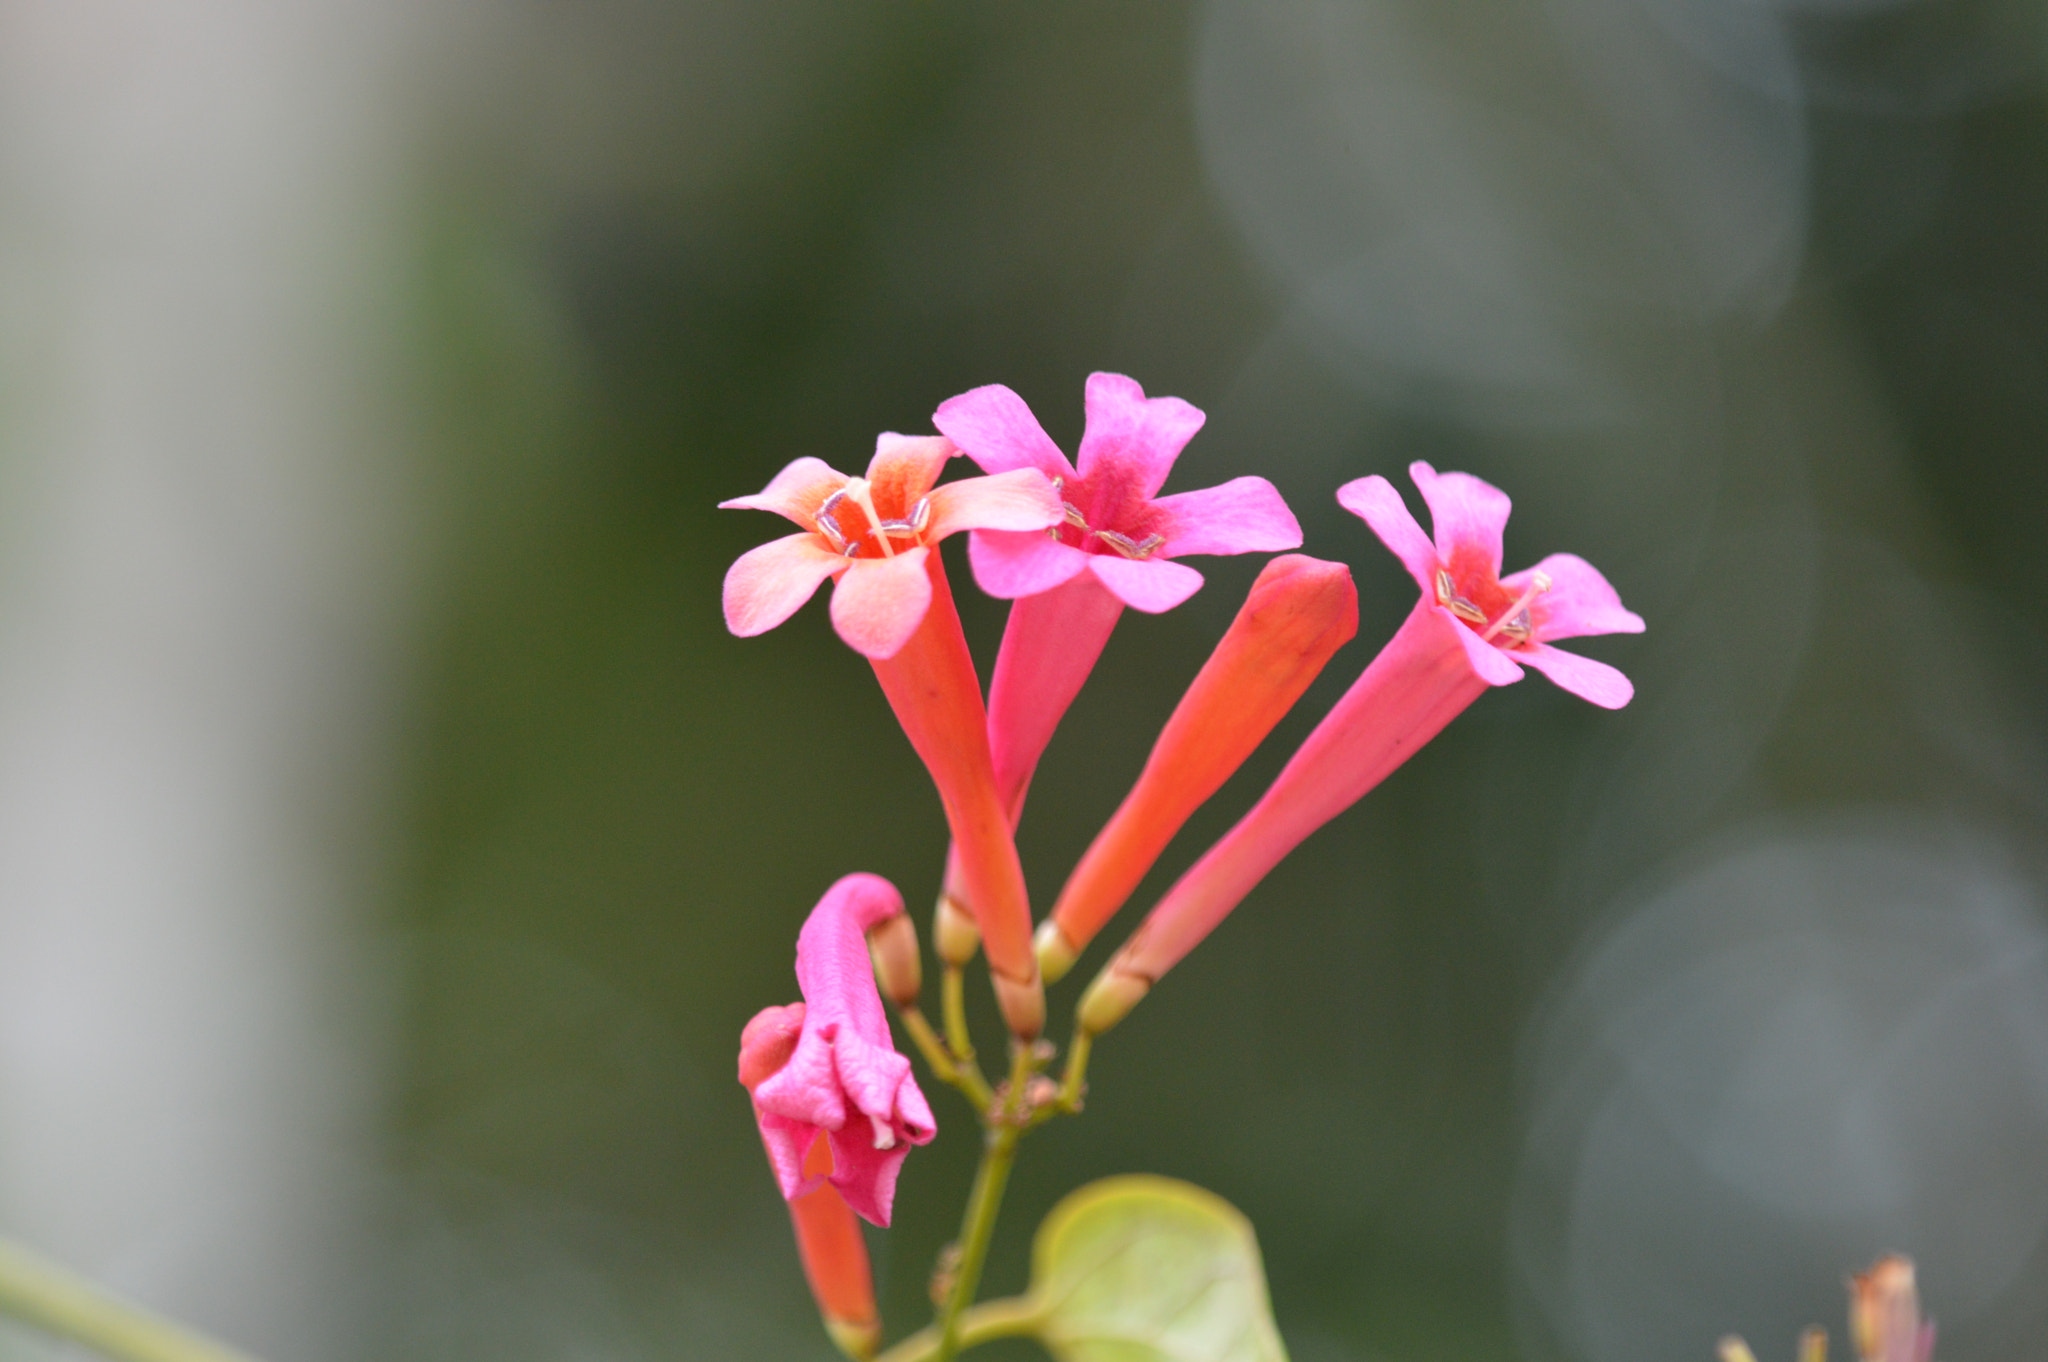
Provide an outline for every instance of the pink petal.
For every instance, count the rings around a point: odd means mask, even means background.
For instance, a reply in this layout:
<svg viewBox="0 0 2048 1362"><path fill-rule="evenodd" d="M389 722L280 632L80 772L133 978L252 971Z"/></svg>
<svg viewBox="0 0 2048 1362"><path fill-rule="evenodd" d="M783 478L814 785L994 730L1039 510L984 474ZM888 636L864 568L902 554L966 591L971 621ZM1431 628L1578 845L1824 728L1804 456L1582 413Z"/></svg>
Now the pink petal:
<svg viewBox="0 0 2048 1362"><path fill-rule="evenodd" d="M792 1200L820 1184L824 1179L806 1176L802 1170L805 1156L819 1133L818 1127L804 1122L766 1112L756 1102L754 1110L768 1158L780 1189L786 1200Z"/></svg>
<svg viewBox="0 0 2048 1362"><path fill-rule="evenodd" d="M1076 473L1019 396L1004 385L986 385L947 400L934 413L933 424L987 473L997 474L1024 468L1035 468L1047 477L1073 478Z"/></svg>
<svg viewBox="0 0 2048 1362"><path fill-rule="evenodd" d="M720 509L759 509L783 515L808 529L813 527L812 518L820 504L849 480L817 458L803 457L785 466L760 493L719 502Z"/></svg>
<svg viewBox="0 0 2048 1362"><path fill-rule="evenodd" d="M1176 397L1146 399L1140 385L1125 376L1100 372L1090 375L1085 388L1086 426L1078 457L1080 476L1092 483L1120 484L1136 497L1150 498L1158 492L1182 449L1205 422L1205 413Z"/></svg>
<svg viewBox="0 0 2048 1362"><path fill-rule="evenodd" d="M1126 559L1109 553L1088 556L1088 566L1108 590L1128 606L1149 613L1160 613L1180 604L1201 587L1203 579L1200 573L1186 565L1157 558L1142 560Z"/></svg>
<svg viewBox="0 0 2048 1362"><path fill-rule="evenodd" d="M830 1179L851 1209L874 1225L885 1228L889 1225L898 1175L911 1145L900 1140L887 1149L875 1149L871 1128L865 1121L828 1133L835 1167Z"/></svg>
<svg viewBox="0 0 2048 1362"><path fill-rule="evenodd" d="M803 1017L811 1028L835 1035L834 1045L847 1044L842 1034L851 1027L853 1043L888 1046L891 1037L875 984L866 931L903 911L903 897L887 879L859 871L834 881L805 920L797 942L796 976L805 998ZM834 1063L843 1078L846 1061L843 1054ZM900 1073L908 1075L907 1060ZM892 1092L900 1076L889 1084Z"/></svg>
<svg viewBox="0 0 2048 1362"><path fill-rule="evenodd" d="M1434 541L1440 558L1460 576L1471 569L1465 565L1483 566L1488 576L1498 579L1501 567L1504 528L1512 509L1508 495L1480 479L1464 473L1437 474L1426 462L1418 461L1410 465L1410 472L1431 511Z"/></svg>
<svg viewBox="0 0 2048 1362"><path fill-rule="evenodd" d="M1510 684L1523 679L1524 673L1507 651L1479 638L1478 634L1443 607L1431 604L1431 608L1445 621L1455 627L1457 638L1463 647L1473 671L1488 684L1495 686ZM1527 659L1528 650L1519 650L1515 656ZM1430 602L1433 598L1425 597L1424 602Z"/></svg>
<svg viewBox="0 0 2048 1362"><path fill-rule="evenodd" d="M1541 570L1552 580L1550 590L1536 597L1530 612L1538 622L1538 637L1545 640L1618 633L1641 633L1645 626L1641 617L1623 607L1616 592L1599 571L1574 554L1551 554L1534 567L1502 579L1503 588L1519 596L1535 572Z"/></svg>
<svg viewBox="0 0 2048 1362"><path fill-rule="evenodd" d="M1338 490L1337 499L1345 509L1362 518L1400 560L1427 596L1434 598L1436 573L1440 565L1434 545L1407 508L1401 496L1383 476L1373 475L1348 482Z"/></svg>
<svg viewBox="0 0 2048 1362"><path fill-rule="evenodd" d="M882 1044L859 1036L851 1026L841 1025L833 1039L832 1052L839 1085L859 1114L849 1112L849 1122L858 1125L864 1115L880 1120L888 1130L896 1129L898 1094L911 1080L909 1060L889 1046L885 1021ZM865 986L866 997L875 999L879 1013L878 996L870 974Z"/></svg>
<svg viewBox="0 0 2048 1362"><path fill-rule="evenodd" d="M877 508L884 517L894 514L888 507L900 508L903 515L936 484L946 462L960 451L943 436L907 436L885 432L877 438L876 451L866 471Z"/></svg>
<svg viewBox="0 0 2048 1362"><path fill-rule="evenodd" d="M761 1010L743 1028L738 1066L738 1080L750 1092L787 1063L799 1040L807 1006L800 1001L789 1005L768 1007Z"/></svg>
<svg viewBox="0 0 2048 1362"><path fill-rule="evenodd" d="M838 1079L829 1024L820 1020L817 998L806 1000L814 1006L797 1046L788 1063L754 1089L754 1100L764 1112L818 1128L834 1129L846 1123L849 1115Z"/></svg>
<svg viewBox="0 0 2048 1362"><path fill-rule="evenodd" d="M1154 503L1155 510L1166 515L1162 555L1177 557L1193 554L1228 554L1283 551L1300 547L1302 540L1300 525L1272 484L1262 477L1245 476L1216 487L1165 496Z"/></svg>
<svg viewBox="0 0 2048 1362"><path fill-rule="evenodd" d="M1090 557L1082 551L1053 541L1041 532L1013 533L983 531L974 533L969 539L969 560L977 583L986 594L1001 599L1017 599L1037 595L1064 584L1087 566Z"/></svg>
<svg viewBox="0 0 2048 1362"><path fill-rule="evenodd" d="M756 547L735 560L724 579L723 606L728 629L739 637L751 637L778 626L805 603L824 580L852 565L814 533L797 533Z"/></svg>
<svg viewBox="0 0 2048 1362"><path fill-rule="evenodd" d="M931 550L917 546L890 557L851 561L834 590L830 612L836 630L847 644L871 659L893 658L921 624L931 603L932 589L923 564Z"/></svg>
<svg viewBox="0 0 2048 1362"><path fill-rule="evenodd" d="M1623 673L1607 664L1539 643L1533 647L1517 650L1515 657L1543 672L1558 686L1604 708L1617 709L1627 705L1634 695L1633 685Z"/></svg>
<svg viewBox="0 0 2048 1362"><path fill-rule="evenodd" d="M1019 469L1007 473L964 479L937 488L930 493L930 520L922 538L930 544L962 530L987 530L1009 532L1043 531L1063 521L1062 503L1047 478L1035 470Z"/></svg>

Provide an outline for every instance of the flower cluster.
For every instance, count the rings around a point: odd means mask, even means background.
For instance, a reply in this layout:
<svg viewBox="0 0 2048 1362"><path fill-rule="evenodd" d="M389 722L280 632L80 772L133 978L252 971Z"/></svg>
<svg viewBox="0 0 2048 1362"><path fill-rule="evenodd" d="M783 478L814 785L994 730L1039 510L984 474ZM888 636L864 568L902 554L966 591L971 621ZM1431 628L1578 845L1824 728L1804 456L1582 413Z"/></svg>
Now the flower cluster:
<svg viewBox="0 0 2048 1362"><path fill-rule="evenodd" d="M1408 617L1248 812L1174 884L1081 995L1065 1084L1034 1075L1044 1055L1044 983L1060 979L1124 904L1189 817L1227 781L1358 628L1357 598L1348 568L1300 554L1301 528L1272 484L1259 476L1162 496L1176 459L1205 418L1183 400L1147 397L1130 378L1096 373L1086 383L1086 432L1071 463L1012 390L984 386L943 403L933 417L938 436L883 435L863 477L847 476L810 457L791 462L761 493L721 504L782 514L798 531L743 554L725 577L724 608L732 633L752 636L784 622L829 578L834 629L869 661L910 743L930 772L952 836L933 931L948 986L945 1039L918 1012L921 965L897 890L872 875L850 875L831 887L800 931L796 964L803 1002L763 1011L745 1028L739 1065L826 1324L851 1356L868 1356L879 1329L857 1216L886 1226L903 1155L935 1133L931 1112L890 1036L879 993L886 992L938 1077L963 1088L993 1132L1026 1128L1055 1109L1077 1110L1087 1049L1232 911L1289 851L1368 792L1484 692L1537 668L1561 687L1607 709L1627 704L1633 688L1615 668L1553 646L1559 639L1643 629L1595 568L1566 553L1502 575L1508 497L1475 477L1410 465L1433 525L1426 533L1384 477L1362 477L1337 492L1406 567L1421 593ZM1278 551L1166 724L1136 782L1036 927L1013 834L1039 760L1127 607L1154 614L1184 602L1204 580L1184 557ZM986 694L962 633L938 544L963 530L978 587L1013 604ZM958 1004L959 969L982 951L1019 1065L1001 1089L979 1077ZM946 463L964 454L982 474L940 484Z"/></svg>

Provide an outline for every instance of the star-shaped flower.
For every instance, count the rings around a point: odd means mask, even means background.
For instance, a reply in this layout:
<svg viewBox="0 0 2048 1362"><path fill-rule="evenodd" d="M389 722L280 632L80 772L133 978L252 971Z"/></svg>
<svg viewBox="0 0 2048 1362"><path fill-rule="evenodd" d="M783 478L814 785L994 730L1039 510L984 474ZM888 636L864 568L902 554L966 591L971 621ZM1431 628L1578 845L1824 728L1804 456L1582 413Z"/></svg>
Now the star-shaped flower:
<svg viewBox="0 0 2048 1362"><path fill-rule="evenodd" d="M721 502L720 507L773 511L798 524L802 531L760 546L736 559L724 580L724 610L729 629L738 636L753 636L778 626L804 604L827 578L837 579L831 606L832 622L844 641L871 659L888 659L899 651L921 624L933 598L925 561L939 541L960 530L1042 531L1060 522L1064 511L1045 477L1029 470L935 485L945 462L959 452L947 438L883 434L864 477L848 477L815 458L799 458L782 469L761 493Z"/></svg>

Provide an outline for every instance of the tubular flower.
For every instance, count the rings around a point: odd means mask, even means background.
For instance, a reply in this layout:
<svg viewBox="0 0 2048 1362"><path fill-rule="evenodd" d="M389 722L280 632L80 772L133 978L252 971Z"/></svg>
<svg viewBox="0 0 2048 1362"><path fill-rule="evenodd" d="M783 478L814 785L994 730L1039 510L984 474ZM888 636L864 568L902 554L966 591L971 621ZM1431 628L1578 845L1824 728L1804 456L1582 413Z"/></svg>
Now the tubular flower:
<svg viewBox="0 0 2048 1362"><path fill-rule="evenodd" d="M1014 600L989 692L991 743L998 787L1013 821L1050 735L1095 663L1125 604L1153 614L1180 604L1203 583L1200 572L1175 560L1184 556L1289 550L1302 544L1301 528L1270 481L1248 475L1208 489L1158 496L1181 451L1206 420L1202 411L1177 398L1146 398L1140 384L1119 374L1094 373L1085 386L1086 425L1076 467L1051 441L1021 398L1004 385L988 385L947 400L934 415L934 425L988 474L1000 476L1031 468L1053 482L1060 500L1059 518L1042 532L1018 533L1003 527L979 527L970 539L969 557L978 585L995 597Z"/></svg>
<svg viewBox="0 0 2048 1362"><path fill-rule="evenodd" d="M1300 526L1268 480L1250 475L1213 488L1157 496L1182 449L1205 421L1204 413L1178 398L1146 398L1139 384L1122 375L1095 373L1085 385L1086 424L1076 468L1052 441L1017 394L1003 385L984 386L950 399L936 411L933 423L986 472L997 477L1034 469L1052 482L1060 497L1060 519L1043 532L1019 533L996 527L978 528L969 541L969 556L978 584L992 596L1014 600L989 689L989 740L998 795L1012 827L1019 817L1033 772L1061 718L1090 674L1126 604L1156 614L1182 602L1202 585L1201 573L1174 559L1190 555L1287 550L1301 545ZM957 854L949 862L941 919L950 901L974 897L960 875Z"/></svg>
<svg viewBox="0 0 2048 1362"><path fill-rule="evenodd" d="M1230 627L1170 717L1133 789L1088 849L1065 886L1050 919L1039 930L1037 941L1041 969L1048 981L1056 980L1123 904L1188 817L1229 778L1299 698L1333 653L1357 633L1357 596L1347 567L1301 555L1284 555L1266 565Z"/></svg>
<svg viewBox="0 0 2048 1362"><path fill-rule="evenodd" d="M808 917L798 937L796 971L805 1002L793 1008L769 1008L751 1021L742 1036L741 1079L751 1092L762 1137L785 1199L793 1200L824 1182L836 1188L851 1208L874 1225L888 1225L897 1175L909 1146L928 1143L936 1133L932 1114L910 1071L909 1061L894 1049L873 974L865 934L903 912L901 897L890 883L870 874L853 874L834 883ZM806 1165L810 1152L822 1135L830 1148L824 1165Z"/></svg>
<svg viewBox="0 0 2048 1362"><path fill-rule="evenodd" d="M871 1355L880 1338L880 1326L869 1259L857 1219L838 1189L829 1180L834 1169L829 1137L821 1132L812 1142L800 1170L806 1183L815 1183L789 1200L789 1210L803 1268L826 1329L844 1353L857 1358ZM806 1007L802 1002L762 1010L743 1031L738 1077L749 1093L786 1064L799 1041ZM777 1147L768 1142L772 1166ZM756 1103L757 1120L766 1121Z"/></svg>
<svg viewBox="0 0 2048 1362"><path fill-rule="evenodd" d="M946 438L882 435L866 478L850 479L814 459L800 459L783 469L761 494L720 503L725 507L773 510L809 528L745 553L727 573L724 597L728 626L742 637L763 632L790 616L827 576L837 576L831 615L842 638L869 658L895 714L937 786L957 855L959 877L987 949L1000 1004L1013 1033L1030 1039L1043 1024L1042 991L1030 947L1031 915L1010 821L996 790L980 686L955 609L936 542L959 529L1043 530L1061 519L1059 498L1042 474L1028 468L934 487L942 463L958 451Z"/></svg>
<svg viewBox="0 0 2048 1362"><path fill-rule="evenodd" d="M1285 855L1392 772L1486 689L1522 678L1522 663L1536 667L1561 686L1605 708L1619 708L1632 697L1632 685L1616 668L1548 646L1551 639L1643 630L1643 620L1625 609L1601 573L1571 554L1552 555L1530 569L1501 578L1502 536L1511 503L1501 491L1470 475L1438 473L1419 461L1409 469L1431 510L1435 539L1424 533L1390 484L1374 475L1340 488L1339 503L1364 518L1416 579L1422 594L1406 622L1306 740L1257 805L1176 883L1092 985L1083 1002L1084 1025L1097 1032L1118 1021L1157 979L1208 934Z"/></svg>

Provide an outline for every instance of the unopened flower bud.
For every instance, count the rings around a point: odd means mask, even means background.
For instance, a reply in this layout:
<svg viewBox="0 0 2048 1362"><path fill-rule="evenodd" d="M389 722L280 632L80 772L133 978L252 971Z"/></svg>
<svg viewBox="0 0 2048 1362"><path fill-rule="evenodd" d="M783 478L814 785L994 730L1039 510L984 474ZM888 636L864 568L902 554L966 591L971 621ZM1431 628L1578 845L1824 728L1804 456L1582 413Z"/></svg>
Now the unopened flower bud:
<svg viewBox="0 0 2048 1362"><path fill-rule="evenodd" d="M915 929L906 913L896 913L868 930L867 939L877 981L881 992L900 1009L917 1005L921 988L921 961Z"/></svg>
<svg viewBox="0 0 2048 1362"><path fill-rule="evenodd" d="M937 902L933 925L933 945L940 959L948 965L960 968L972 960L980 946L980 934L971 913L949 893L942 893Z"/></svg>
<svg viewBox="0 0 2048 1362"><path fill-rule="evenodd" d="M1078 1011L1078 1024L1084 1032L1099 1036L1120 1022L1151 988L1151 981L1139 975L1121 970L1113 959L1089 986L1081 1001Z"/></svg>

